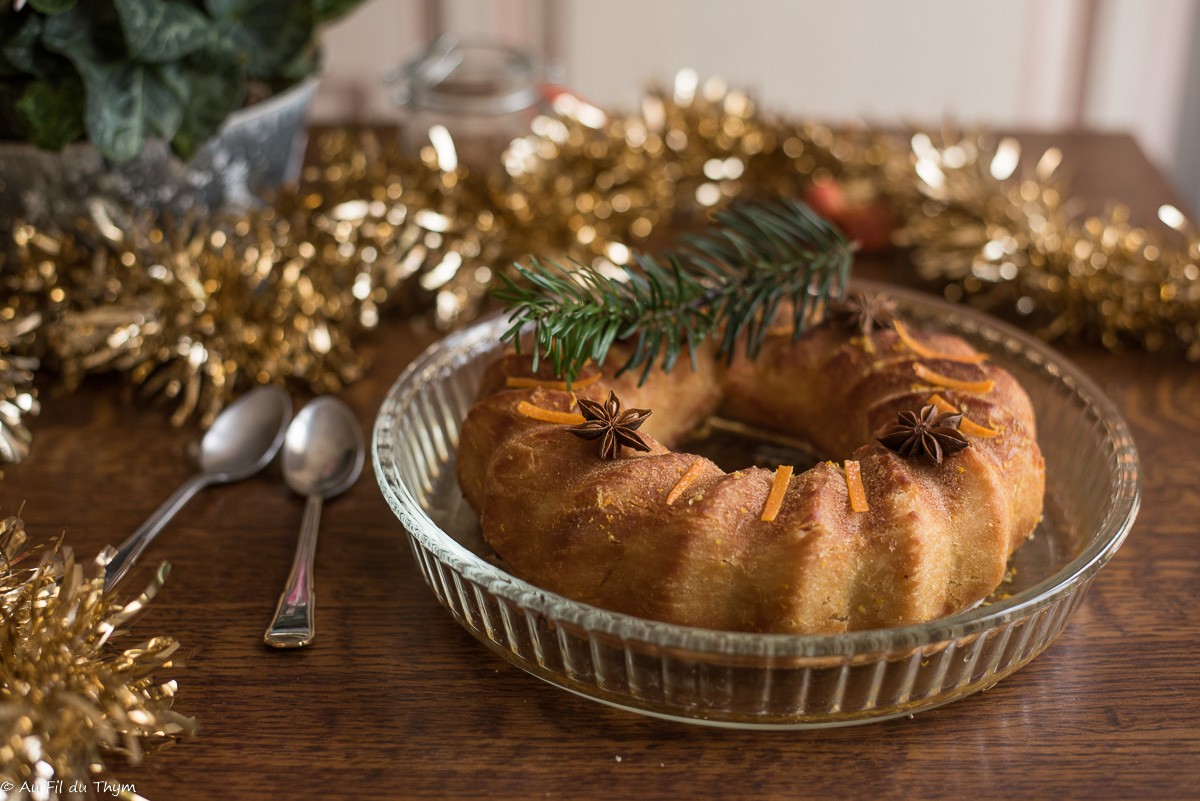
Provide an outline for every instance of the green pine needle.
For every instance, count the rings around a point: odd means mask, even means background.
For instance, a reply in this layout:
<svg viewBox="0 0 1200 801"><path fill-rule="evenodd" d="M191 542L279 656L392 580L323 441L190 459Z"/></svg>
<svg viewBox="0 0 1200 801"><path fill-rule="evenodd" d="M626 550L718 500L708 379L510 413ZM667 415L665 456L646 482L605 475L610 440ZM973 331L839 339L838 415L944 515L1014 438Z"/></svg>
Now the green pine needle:
<svg viewBox="0 0 1200 801"><path fill-rule="evenodd" d="M589 359L601 365L615 341L631 340L632 352L620 371L640 368L642 382L657 363L670 372L685 347L693 361L700 342L715 332L720 338L719 355L731 359L740 338L749 356L755 357L782 301L791 301L794 337L799 337L814 306L844 292L849 276L852 246L840 233L801 202L736 207L716 215L717 223L702 235L687 238L684 248L658 259L640 254L634 266L625 266L623 280L611 278L584 264L570 270L553 263L533 260L529 267L515 265L520 281L505 275L494 295L506 304L511 325L501 339L521 347L521 331L532 326L535 370L541 359L549 359L556 374L572 382Z"/></svg>

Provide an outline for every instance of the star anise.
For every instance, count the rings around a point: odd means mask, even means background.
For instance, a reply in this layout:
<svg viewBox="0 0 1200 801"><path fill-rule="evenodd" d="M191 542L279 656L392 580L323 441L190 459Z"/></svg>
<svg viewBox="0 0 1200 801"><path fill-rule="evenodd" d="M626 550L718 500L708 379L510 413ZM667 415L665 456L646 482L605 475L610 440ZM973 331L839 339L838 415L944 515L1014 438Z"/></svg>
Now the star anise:
<svg viewBox="0 0 1200 801"><path fill-rule="evenodd" d="M630 409L622 411L620 401L611 390L609 396L604 404L580 397L577 402L586 422L566 428L574 435L587 440L599 439L599 454L602 459L618 459L623 445L638 451L649 451L650 447L636 431L650 415L652 411L644 409Z"/></svg>
<svg viewBox="0 0 1200 801"><path fill-rule="evenodd" d="M898 414L899 423L887 430L877 441L905 458L927 457L940 464L944 457L956 453L969 446L969 442L958 430L963 416L961 412L940 413L933 404L922 407L919 412L903 411Z"/></svg>
<svg viewBox="0 0 1200 801"><path fill-rule="evenodd" d="M874 294L856 290L851 292L844 301L830 303L826 317L841 327L865 337L871 334L873 330L887 328L897 317L896 306L891 298L882 294Z"/></svg>

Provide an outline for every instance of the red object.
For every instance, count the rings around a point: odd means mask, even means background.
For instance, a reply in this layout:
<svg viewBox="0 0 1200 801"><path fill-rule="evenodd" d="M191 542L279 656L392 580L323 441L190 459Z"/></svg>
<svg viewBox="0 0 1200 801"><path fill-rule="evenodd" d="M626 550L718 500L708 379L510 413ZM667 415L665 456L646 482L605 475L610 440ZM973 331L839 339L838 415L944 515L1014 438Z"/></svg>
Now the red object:
<svg viewBox="0 0 1200 801"><path fill-rule="evenodd" d="M887 204L877 199L863 203L849 203L842 185L831 179L822 179L813 182L804 195L804 199L816 212L836 225L865 252L880 251L890 246L892 232L895 226L895 215Z"/></svg>

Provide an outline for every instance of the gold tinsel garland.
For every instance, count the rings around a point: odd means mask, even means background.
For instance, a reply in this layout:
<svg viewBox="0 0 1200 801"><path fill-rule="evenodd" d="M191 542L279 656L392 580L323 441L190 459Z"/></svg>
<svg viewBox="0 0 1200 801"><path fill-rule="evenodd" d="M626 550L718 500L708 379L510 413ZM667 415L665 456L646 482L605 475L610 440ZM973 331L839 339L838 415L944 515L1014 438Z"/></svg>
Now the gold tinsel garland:
<svg viewBox="0 0 1200 801"><path fill-rule="evenodd" d="M1016 140L1006 138L993 147L973 140L951 141L936 147L928 137L914 136L913 158L920 203L906 214L893 239L908 249L920 277L944 284L949 298L966 297L983 308L1011 312L1037 320L1045 339L1089 339L1112 349L1135 344L1151 351L1168 348L1183 352L1190 361L1200 360L1200 237L1176 208L1164 205L1159 211L1160 219L1176 231L1151 232L1129 224L1127 208L1117 205L1107 216L1078 219L1069 212L1066 188L1054 178L1062 155L1055 149L1044 152L1029 174L1014 176L1020 153Z"/></svg>
<svg viewBox="0 0 1200 801"><path fill-rule="evenodd" d="M93 204L89 218L69 232L48 232L21 225L15 232L26 302L47 320L35 354L73 387L88 373L110 370L122 371L147 394L176 400L175 423L197 412L207 424L235 392L257 383L297 381L319 392L335 390L361 376L361 364L348 339L357 329L377 321L383 281L396 282L404 247L417 227L393 206L376 203L322 205L323 196L291 188L279 194L273 204L233 218L170 220L126 216L100 203Z"/></svg>
<svg viewBox="0 0 1200 801"><path fill-rule="evenodd" d="M238 215L167 222L131 215L96 202L72 231L16 228L17 261L3 271L8 299L0 308L0 440L0 459L15 460L29 443L21 415L35 409L28 379L39 362L73 385L91 371L118 370L149 395L174 399L176 423L195 413L208 422L235 393L254 383L292 381L319 391L334 390L363 372L352 339L392 307L406 314L430 308L442 328L470 319L481 309L497 272L528 253L608 267L625 262L661 230L685 230L714 210L740 197L801 196L870 247L893 242L907 248L918 275L943 287L946 295L1036 320L1044 335L1178 350L1200 360L1200 239L1176 211L1166 210L1177 232L1151 233L1128 224L1119 209L1110 218L1079 220L1067 212L1067 191L1055 180L1056 151L1044 156L1036 169L1019 171L1020 152L1011 140L994 143L986 136L890 132L777 119L760 111L748 95L685 70L670 90L651 90L633 116L611 116L567 94L557 98L553 114L537 118L529 135L513 141L493 175L473 174L429 145L418 159L405 159L369 132L340 131L322 136L301 187L282 190L267 206Z"/></svg>
<svg viewBox="0 0 1200 801"><path fill-rule="evenodd" d="M19 350L31 348L36 333L41 324L41 315L35 312L18 316L14 310L11 318L0 322L0 464L19 462L27 455L32 437L24 421L24 415L36 415L39 409L36 391L32 385L39 362L35 357L21 354ZM0 313L11 311L0 307Z"/></svg>
<svg viewBox="0 0 1200 801"><path fill-rule="evenodd" d="M10 799L50 799L92 796L95 781L102 778L106 755L120 755L133 765L139 762L145 749L193 731L193 721L172 710L175 681L161 681L152 675L169 667L178 644L170 637L156 637L123 650L113 647L127 625L149 605L167 576L165 563L148 589L131 602L122 604L104 591L103 554L91 572L78 563L60 540L29 549L21 518L11 517L0 521L0 730L7 733L0 743L0 796ZM137 798L126 790L121 797Z"/></svg>

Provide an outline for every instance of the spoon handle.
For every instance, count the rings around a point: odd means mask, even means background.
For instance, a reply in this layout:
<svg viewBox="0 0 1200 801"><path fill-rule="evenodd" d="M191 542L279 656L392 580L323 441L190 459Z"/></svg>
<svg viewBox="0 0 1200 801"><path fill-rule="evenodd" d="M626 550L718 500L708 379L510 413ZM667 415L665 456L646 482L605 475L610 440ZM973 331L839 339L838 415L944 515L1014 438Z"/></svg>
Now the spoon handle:
<svg viewBox="0 0 1200 801"><path fill-rule="evenodd" d="M315 638L313 568L315 551L323 501L320 495L313 494L308 497L302 522L300 536L287 584L280 597L273 621L264 635L264 642L268 645L279 648L295 648L307 645Z"/></svg>
<svg viewBox="0 0 1200 801"><path fill-rule="evenodd" d="M202 473L193 476L181 485L118 549L116 553L108 563L105 572L105 591L110 590L121 580L148 545L174 516L196 493L210 482L210 478Z"/></svg>

